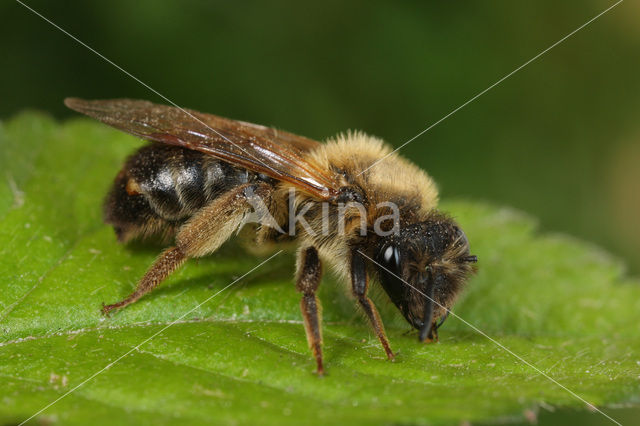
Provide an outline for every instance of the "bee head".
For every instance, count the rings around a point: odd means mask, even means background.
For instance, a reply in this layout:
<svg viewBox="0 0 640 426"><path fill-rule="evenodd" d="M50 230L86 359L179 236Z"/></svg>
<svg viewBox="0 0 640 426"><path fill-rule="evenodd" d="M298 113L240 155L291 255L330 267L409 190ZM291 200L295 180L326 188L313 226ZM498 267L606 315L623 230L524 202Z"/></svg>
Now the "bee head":
<svg viewBox="0 0 640 426"><path fill-rule="evenodd" d="M452 219L435 212L427 220L401 227L399 233L383 238L378 245L376 257L380 282L392 301L411 325L420 331L420 341L432 337L434 332L441 323L436 326L438 319L444 321L467 277L474 269L472 264L477 261L477 257L470 255L468 238Z"/></svg>

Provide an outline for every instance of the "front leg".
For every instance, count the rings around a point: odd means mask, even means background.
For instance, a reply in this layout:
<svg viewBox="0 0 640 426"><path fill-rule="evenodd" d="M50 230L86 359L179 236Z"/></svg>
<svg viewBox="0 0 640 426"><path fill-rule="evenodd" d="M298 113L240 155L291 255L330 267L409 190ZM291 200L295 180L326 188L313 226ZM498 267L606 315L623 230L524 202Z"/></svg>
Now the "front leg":
<svg viewBox="0 0 640 426"><path fill-rule="evenodd" d="M321 280L322 270L320 261L317 250L313 247L302 247L298 253L297 266L297 273L296 288L303 294L300 306L301 306L308 343L316 359L317 365L317 375L324 375L323 365L322 348L321 316L319 312L321 309L320 302L316 295L316 291Z"/></svg>
<svg viewBox="0 0 640 426"><path fill-rule="evenodd" d="M367 295L368 285L368 278L364 258L355 248L351 254L351 270L352 290L354 295L367 316L389 359L393 359L394 355L391 349L385 333L383 324L374 304Z"/></svg>

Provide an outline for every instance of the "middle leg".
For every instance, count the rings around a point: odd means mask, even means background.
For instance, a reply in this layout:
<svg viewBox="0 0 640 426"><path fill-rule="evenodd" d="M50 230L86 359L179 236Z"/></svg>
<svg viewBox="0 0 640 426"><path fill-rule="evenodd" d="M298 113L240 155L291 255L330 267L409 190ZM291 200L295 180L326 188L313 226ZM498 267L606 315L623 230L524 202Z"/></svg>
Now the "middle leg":
<svg viewBox="0 0 640 426"><path fill-rule="evenodd" d="M317 250L313 247L302 247L298 253L297 268L297 277L296 284L297 290L303 294L300 306L301 306L308 343L316 359L317 365L317 375L324 375L322 351L321 310L320 302L316 295L316 291L319 285L322 273L321 264Z"/></svg>
<svg viewBox="0 0 640 426"><path fill-rule="evenodd" d="M390 347L384 328L382 321L372 300L367 296L368 284L368 279L364 257L359 253L357 249L352 249L351 266L352 291L369 320L386 353L388 359L393 359L394 355Z"/></svg>

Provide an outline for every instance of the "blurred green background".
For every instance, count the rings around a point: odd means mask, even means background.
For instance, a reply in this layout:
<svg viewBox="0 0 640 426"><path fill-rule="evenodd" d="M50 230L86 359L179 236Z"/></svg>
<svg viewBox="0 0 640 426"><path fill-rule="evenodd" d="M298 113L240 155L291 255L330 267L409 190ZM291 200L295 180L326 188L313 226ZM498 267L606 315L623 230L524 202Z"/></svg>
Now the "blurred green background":
<svg viewBox="0 0 640 426"><path fill-rule="evenodd" d="M614 3L602 0L517 2L504 0L488 2L307 2L115 1L28 1L29 5L179 105L229 117L275 126L320 139L351 128L362 129L399 146ZM429 171L440 185L442 196L487 200L520 208L539 218L543 229L572 234L598 243L625 259L635 273L640 271L640 166L640 3L627 0L408 145L401 152ZM129 97L165 101L16 2L1 4L0 49L3 57L0 69L0 118L7 118L26 108L44 110L60 118L76 116L61 105L65 96L93 98Z"/></svg>
<svg viewBox="0 0 640 426"><path fill-rule="evenodd" d="M121 1L58 1L28 0L24 2L179 105L230 117L274 126L321 140L346 129L362 129L399 146L616 2L602 0L517 2L504 0L488 2L299 2ZM545 230L571 234L600 244L625 260L636 275L640 270L640 79L640 3L627 0L405 147L401 152L427 170L439 184L443 198L477 199L513 206L537 217ZM129 97L165 101L16 2L0 3L0 52L0 119L7 119L23 109L43 110L61 119L77 116L62 105L65 96L96 98Z"/></svg>

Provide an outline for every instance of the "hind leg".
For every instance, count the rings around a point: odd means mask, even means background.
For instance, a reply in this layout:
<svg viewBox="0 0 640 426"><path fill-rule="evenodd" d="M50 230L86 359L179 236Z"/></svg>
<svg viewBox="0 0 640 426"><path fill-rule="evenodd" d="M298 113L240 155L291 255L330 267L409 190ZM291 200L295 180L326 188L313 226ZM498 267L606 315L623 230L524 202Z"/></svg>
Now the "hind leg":
<svg viewBox="0 0 640 426"><path fill-rule="evenodd" d="M103 306L102 311L105 315L115 309L122 308L138 300L146 294L150 292L189 258L199 257L212 253L222 245L240 226L246 214L250 212L251 206L248 201L251 196L268 197L272 187L266 184L255 185L245 184L227 192L205 207L188 221L180 228L176 237L176 246L165 250L154 263L139 282L134 292L124 299L116 303Z"/></svg>

